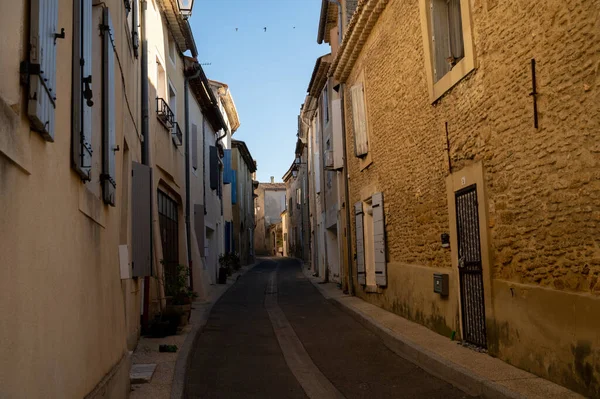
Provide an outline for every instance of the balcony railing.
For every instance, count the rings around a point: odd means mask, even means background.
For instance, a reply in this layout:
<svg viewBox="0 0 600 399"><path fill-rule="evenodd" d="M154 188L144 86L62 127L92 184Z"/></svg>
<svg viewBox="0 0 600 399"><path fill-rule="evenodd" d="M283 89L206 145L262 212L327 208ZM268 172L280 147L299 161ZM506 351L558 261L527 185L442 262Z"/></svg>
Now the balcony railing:
<svg viewBox="0 0 600 399"><path fill-rule="evenodd" d="M181 130L178 122L174 122L174 124L172 128L171 127L172 137L173 143L177 146L181 146L183 143L182 139L183 139L182 131Z"/></svg>
<svg viewBox="0 0 600 399"><path fill-rule="evenodd" d="M165 100L159 97L156 98L157 106L157 116L160 121L164 124L167 129L173 128L175 123L175 118L174 114Z"/></svg>

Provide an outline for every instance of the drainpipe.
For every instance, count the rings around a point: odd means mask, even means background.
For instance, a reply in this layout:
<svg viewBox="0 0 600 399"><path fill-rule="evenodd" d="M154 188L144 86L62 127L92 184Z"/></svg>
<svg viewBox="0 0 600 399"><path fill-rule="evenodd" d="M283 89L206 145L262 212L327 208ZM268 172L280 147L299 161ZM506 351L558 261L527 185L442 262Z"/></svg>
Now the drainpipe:
<svg viewBox="0 0 600 399"><path fill-rule="evenodd" d="M201 72L199 68L193 75L184 77L184 91L185 135L185 161L186 207L185 212L186 210L186 233L187 257L189 266L190 288L193 292L193 269L191 245L191 233L190 222L191 218L190 193L190 133L189 124L190 126L189 116L189 81L198 78Z"/></svg>
<svg viewBox="0 0 600 399"><path fill-rule="evenodd" d="M344 83L340 83L340 102L341 106L342 134L343 156L344 190L346 215L346 240L348 263L348 295L354 295L354 288L352 268L353 263L351 233L351 224L350 220L351 215L350 211L349 194L349 178L347 156L345 118L344 91L345 87Z"/></svg>
<svg viewBox="0 0 600 399"><path fill-rule="evenodd" d="M139 14L140 18L141 65L140 71L141 75L141 112L142 122L141 126L142 136L142 146L141 163L150 167L149 113L148 103L149 99L148 90L148 47L145 29L146 25L145 20L145 13L147 6L146 0L140 1L140 10ZM143 305L142 327L147 330L149 326L150 278L150 276L144 276ZM154 258L153 228L152 226L150 232L151 238L150 243L151 265L153 264ZM152 206L153 194L150 197L150 215L147 216L152 220ZM151 177L151 193L153 193L152 182ZM135 1L133 6L136 7Z"/></svg>

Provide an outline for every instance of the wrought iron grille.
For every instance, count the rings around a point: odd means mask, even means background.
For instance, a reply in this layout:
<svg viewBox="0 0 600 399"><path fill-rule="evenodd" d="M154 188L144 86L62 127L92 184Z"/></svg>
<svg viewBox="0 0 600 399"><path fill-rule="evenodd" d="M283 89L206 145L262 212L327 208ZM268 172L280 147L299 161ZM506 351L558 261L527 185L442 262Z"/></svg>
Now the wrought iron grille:
<svg viewBox="0 0 600 399"><path fill-rule="evenodd" d="M173 143L177 146L181 146L183 143L183 138L179 123L178 122L174 122L172 129L172 137Z"/></svg>
<svg viewBox="0 0 600 399"><path fill-rule="evenodd" d="M476 185L472 185L455 193L458 247L458 261L460 281L461 303L463 331L463 340L483 348L487 347L485 318L484 293L481 254L479 218Z"/></svg>
<svg viewBox="0 0 600 399"><path fill-rule="evenodd" d="M158 97L156 98L157 106L157 116L160 121L168 128L172 128L175 121L174 113L173 113L168 104L164 99Z"/></svg>

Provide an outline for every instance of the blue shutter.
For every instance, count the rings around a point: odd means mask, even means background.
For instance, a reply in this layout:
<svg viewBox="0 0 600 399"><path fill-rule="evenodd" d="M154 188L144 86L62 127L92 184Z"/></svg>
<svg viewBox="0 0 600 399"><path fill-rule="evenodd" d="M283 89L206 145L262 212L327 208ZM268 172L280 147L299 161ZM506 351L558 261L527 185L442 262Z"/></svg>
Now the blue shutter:
<svg viewBox="0 0 600 399"><path fill-rule="evenodd" d="M220 170L219 172L218 154L216 146L210 146L209 150L210 170L210 188L213 190L217 190L219 183L219 176Z"/></svg>
<svg viewBox="0 0 600 399"><path fill-rule="evenodd" d="M236 204L237 202L237 171L233 170L231 172L231 177L232 177L231 181L232 187L231 194L232 200L232 204Z"/></svg>
<svg viewBox="0 0 600 399"><path fill-rule="evenodd" d="M113 48L114 35L109 9L105 7L103 14L104 21L103 54L103 116L103 171L102 175L103 189L103 198L105 203L114 206L116 194L116 177L115 154L116 143L115 130L115 77L114 64L115 58Z"/></svg>
<svg viewBox="0 0 600 399"><path fill-rule="evenodd" d="M225 149L224 152L224 156L223 161L224 165L223 178L223 183L226 184L230 184L232 180L232 153L231 149Z"/></svg>
<svg viewBox="0 0 600 399"><path fill-rule="evenodd" d="M37 131L48 141L54 142L56 87L56 39L55 35L59 30L57 26L58 22L58 0L32 0L30 10L30 60L31 65L29 89L28 116L31 122L32 129Z"/></svg>

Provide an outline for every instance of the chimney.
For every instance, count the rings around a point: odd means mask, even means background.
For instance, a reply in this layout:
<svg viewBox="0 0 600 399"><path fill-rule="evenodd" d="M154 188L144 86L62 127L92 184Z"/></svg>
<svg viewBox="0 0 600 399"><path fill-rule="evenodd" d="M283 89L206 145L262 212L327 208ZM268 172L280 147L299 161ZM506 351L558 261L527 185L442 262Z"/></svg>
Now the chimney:
<svg viewBox="0 0 600 399"><path fill-rule="evenodd" d="M274 181L274 176L271 176L270 179L270 181L273 185Z"/></svg>

